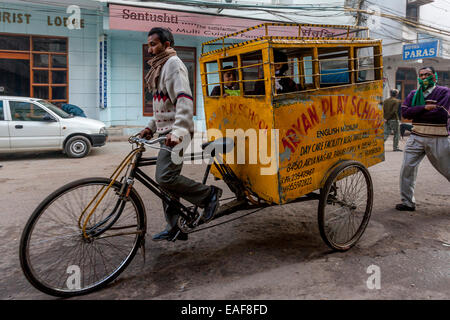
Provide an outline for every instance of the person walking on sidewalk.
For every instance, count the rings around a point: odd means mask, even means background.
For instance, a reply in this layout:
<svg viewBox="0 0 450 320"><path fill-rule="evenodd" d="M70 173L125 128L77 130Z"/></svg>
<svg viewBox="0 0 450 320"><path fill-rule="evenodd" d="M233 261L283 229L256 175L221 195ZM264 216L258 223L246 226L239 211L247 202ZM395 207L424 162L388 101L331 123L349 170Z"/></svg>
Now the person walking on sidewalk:
<svg viewBox="0 0 450 320"><path fill-rule="evenodd" d="M152 28L148 34L148 51L152 57L149 61L150 69L145 78L148 87L153 96L153 103L154 117L139 134L142 138L149 139L157 132L160 136L166 136L164 148L160 149L157 159L155 178L161 187L172 194L176 198L182 198L199 207L204 209L202 219L207 222L212 218L217 210L222 190L214 186L208 186L180 175L183 163L176 164L172 160L171 149L184 139L192 137L194 129L193 116L193 100L190 88L187 69L173 48L174 40L172 33L164 28ZM173 208L163 203L167 226L165 230L153 236L153 241L170 240L187 240L187 234L181 232L177 226L178 214Z"/></svg>
<svg viewBox="0 0 450 320"><path fill-rule="evenodd" d="M411 92L405 100L402 106L402 116L407 119L412 119L413 128L404 150L404 157L400 175L400 183L401 199L402 203L396 205L396 209L402 211L415 211L415 206L414 189L417 175L418 167L422 159L426 155L434 168L450 181L450 144L449 129L450 89L446 87L436 85L436 73L433 67L424 67L419 70L419 88Z"/></svg>
<svg viewBox="0 0 450 320"><path fill-rule="evenodd" d="M394 135L393 140L393 151L403 151L398 147L400 135L400 121L398 113L399 107L400 109L401 101L397 97L399 92L396 88L390 91L390 98L386 99L383 103L383 109L385 122L384 125L384 141L386 141L392 130Z"/></svg>

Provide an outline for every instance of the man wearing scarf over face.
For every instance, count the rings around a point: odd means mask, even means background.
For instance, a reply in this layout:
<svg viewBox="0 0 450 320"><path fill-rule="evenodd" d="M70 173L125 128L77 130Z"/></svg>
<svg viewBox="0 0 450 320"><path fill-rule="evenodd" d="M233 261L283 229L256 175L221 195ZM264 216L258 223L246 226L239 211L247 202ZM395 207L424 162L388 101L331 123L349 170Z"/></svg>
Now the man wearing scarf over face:
<svg viewBox="0 0 450 320"><path fill-rule="evenodd" d="M415 207L414 188L419 164L425 155L426 155L433 166L445 177L450 181L450 154L449 121L450 91L447 87L437 86L436 72L433 67L424 67L419 70L419 88L411 92L405 100L402 106L402 114L404 118L413 120L413 128L404 151L404 158L401 170L400 177L401 204L396 204L396 209L402 211L414 211Z"/></svg>
<svg viewBox="0 0 450 320"><path fill-rule="evenodd" d="M154 119L151 119L147 127L140 132L141 137L149 139L157 132L160 136L166 136L165 142L160 144L163 148L159 150L156 166L155 178L161 187L168 191L176 198L180 197L203 209L203 221L211 220L217 210L222 190L214 186L208 186L192 180L181 175L182 163L177 164L172 161L171 149L184 139L192 137L194 129L193 118L193 100L188 78L188 71L184 64L179 58L173 48L174 42L173 35L169 30L162 28L152 28L148 35L148 51L152 57L149 61L150 69L145 78L148 87L153 96L153 103ZM177 226L178 214L173 208L163 203L167 226L165 230L153 236L153 241L170 240L187 240L187 234L181 232Z"/></svg>

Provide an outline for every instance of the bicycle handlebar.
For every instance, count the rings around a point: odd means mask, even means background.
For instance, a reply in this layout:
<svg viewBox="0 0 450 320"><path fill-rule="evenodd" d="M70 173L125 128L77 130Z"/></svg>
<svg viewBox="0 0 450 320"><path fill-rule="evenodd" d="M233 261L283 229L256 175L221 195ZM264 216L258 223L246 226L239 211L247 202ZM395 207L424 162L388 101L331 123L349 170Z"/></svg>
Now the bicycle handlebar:
<svg viewBox="0 0 450 320"><path fill-rule="evenodd" d="M158 143L166 140L166 137L159 137L155 139L151 140L147 140L136 136L133 136L128 139L130 143L134 143L141 144L150 145Z"/></svg>

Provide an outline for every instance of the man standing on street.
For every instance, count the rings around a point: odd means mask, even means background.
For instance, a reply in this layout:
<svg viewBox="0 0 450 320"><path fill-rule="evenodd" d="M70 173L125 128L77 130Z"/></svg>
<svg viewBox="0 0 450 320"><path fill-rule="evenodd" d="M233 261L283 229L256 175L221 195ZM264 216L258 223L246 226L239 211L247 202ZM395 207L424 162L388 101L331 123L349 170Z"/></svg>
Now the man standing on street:
<svg viewBox="0 0 450 320"><path fill-rule="evenodd" d="M172 160L171 149L184 139L192 137L194 129L193 116L193 100L190 88L187 69L173 48L174 40L172 33L168 30L163 28L152 28L148 35L148 51L152 57L149 61L150 69L145 78L148 87L153 96L154 119L151 119L147 127L140 132L141 137L149 139L157 132L160 137L166 135L165 146L159 150L156 166L155 178L159 185L170 193L176 198L180 197L199 207L204 209L202 218L204 222L211 220L217 210L222 190L214 186L208 186L180 175L183 163L175 164ZM153 241L170 240L187 240L187 234L181 232L177 226L178 214L173 208L163 203L167 226L165 230L153 236Z"/></svg>
<svg viewBox="0 0 450 320"><path fill-rule="evenodd" d="M424 67L419 70L419 88L411 92L405 100L402 106L402 114L404 118L413 120L413 128L404 151L404 158L401 170L400 177L401 204L396 204L396 209L402 211L415 211L415 206L414 189L417 175L418 167L422 159L426 155L434 168L450 181L450 144L449 129L450 89L446 87L436 85L436 73L433 67Z"/></svg>
<svg viewBox="0 0 450 320"><path fill-rule="evenodd" d="M400 134L399 130L400 126L398 112L401 102L397 97L399 92L396 88L390 91L390 98L386 99L383 103L383 109L385 122L384 127L384 141L386 141L390 134L392 130L394 134L393 141L393 151L403 151L398 148Z"/></svg>

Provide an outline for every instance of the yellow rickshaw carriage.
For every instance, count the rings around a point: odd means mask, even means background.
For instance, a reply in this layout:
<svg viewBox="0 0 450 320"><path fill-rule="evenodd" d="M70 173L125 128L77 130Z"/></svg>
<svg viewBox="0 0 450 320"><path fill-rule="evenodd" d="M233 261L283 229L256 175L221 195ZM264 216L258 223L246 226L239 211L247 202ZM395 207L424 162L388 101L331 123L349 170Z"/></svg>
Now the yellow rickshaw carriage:
<svg viewBox="0 0 450 320"><path fill-rule="evenodd" d="M208 138L213 139L218 136L231 137L235 140L236 146L234 153L225 155L224 160L253 196L268 203L281 204L293 201L316 190L323 188L334 167L345 161L356 161L365 167L369 167L384 160L382 97L382 69L381 40L369 40L367 28L345 26L286 24L266 23L204 43L200 60L202 85ZM235 71L238 88L231 93L226 89L223 74L231 70ZM258 34L260 29L259 36L252 40L240 41L246 33ZM305 31L313 28L315 37L304 37ZM285 74L278 73L280 65L288 66ZM213 168L212 173L218 178L222 178L222 174ZM215 44L215 49L207 52L205 48ZM239 145L245 140L245 148L238 149ZM253 154L257 143L257 157ZM285 85L290 90L283 90L283 80ZM260 137L267 138L267 143Z"/></svg>

